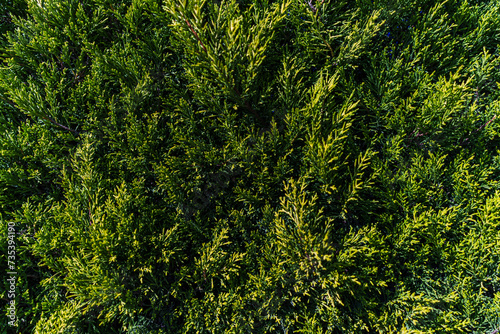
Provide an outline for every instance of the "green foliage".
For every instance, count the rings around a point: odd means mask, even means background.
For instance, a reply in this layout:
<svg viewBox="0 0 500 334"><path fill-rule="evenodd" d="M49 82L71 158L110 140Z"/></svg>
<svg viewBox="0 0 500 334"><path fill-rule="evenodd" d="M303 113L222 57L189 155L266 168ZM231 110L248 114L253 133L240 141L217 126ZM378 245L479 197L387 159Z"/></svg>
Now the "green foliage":
<svg viewBox="0 0 500 334"><path fill-rule="evenodd" d="M500 330L500 124L500 71L500 2L445 0L308 1L304 0L257 1L155 0L118 2L106 0L33 0L0 2L0 226L4 232L15 223L16 327L0 322L1 332L41 333L495 333ZM7 251L12 235L1 233L0 270L10 272ZM9 282L3 281L4 316L8 316Z"/></svg>

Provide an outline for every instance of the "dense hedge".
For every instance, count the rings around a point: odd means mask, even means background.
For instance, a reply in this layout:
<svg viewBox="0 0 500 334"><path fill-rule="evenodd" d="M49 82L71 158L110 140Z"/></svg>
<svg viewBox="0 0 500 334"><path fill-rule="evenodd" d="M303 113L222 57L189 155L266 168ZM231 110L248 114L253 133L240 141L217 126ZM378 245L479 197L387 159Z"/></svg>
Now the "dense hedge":
<svg viewBox="0 0 500 334"><path fill-rule="evenodd" d="M2 296L5 321L0 322L0 330L25 333L493 333L500 331L500 127L497 115L500 111L500 1L366 0L300 0L260 1L144 0L118 2L109 0L52 0L6 1L0 2L0 170L1 272L9 272L7 227L15 223L16 327L8 326L9 281L4 280Z"/></svg>

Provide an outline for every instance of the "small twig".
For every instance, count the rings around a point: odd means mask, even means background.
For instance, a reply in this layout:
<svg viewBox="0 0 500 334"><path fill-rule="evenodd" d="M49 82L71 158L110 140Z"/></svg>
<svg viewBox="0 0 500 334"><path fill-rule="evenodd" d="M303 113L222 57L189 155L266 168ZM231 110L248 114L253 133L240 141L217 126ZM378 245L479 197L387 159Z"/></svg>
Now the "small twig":
<svg viewBox="0 0 500 334"><path fill-rule="evenodd" d="M62 128L66 130L74 133L79 135L80 133L78 131L71 129L68 127L61 124L57 122L51 118L47 116L43 115L41 117L49 121L53 124Z"/></svg>
<svg viewBox="0 0 500 334"><path fill-rule="evenodd" d="M70 131L74 133L79 135L80 134L79 132L61 124L57 122L48 116L42 115L41 117L46 120L47 120L53 124L62 128L68 131ZM16 107L16 104L13 102L9 100L2 98L0 98L2 100L12 106L12 107Z"/></svg>
<svg viewBox="0 0 500 334"><path fill-rule="evenodd" d="M474 131L477 132L481 130L488 125L494 120L496 119L497 115L494 116L494 117L484 124L479 128Z"/></svg>
<svg viewBox="0 0 500 334"><path fill-rule="evenodd" d="M93 220L91 211L90 209L91 203L90 196L88 199L89 203L88 210L89 218L90 220L89 225L92 225L93 224Z"/></svg>
<svg viewBox="0 0 500 334"><path fill-rule="evenodd" d="M184 20L187 24L193 34L199 42L203 48L206 53L208 53L206 48L196 32L192 26L189 22L184 16L181 12L181 16L182 15Z"/></svg>
<svg viewBox="0 0 500 334"><path fill-rule="evenodd" d="M423 133L421 133L417 127L409 136L407 139L410 141L412 141L416 139L417 137L421 137L429 134L427 133L429 132ZM421 144L422 143L418 144L421 145Z"/></svg>
<svg viewBox="0 0 500 334"><path fill-rule="evenodd" d="M479 132L496 119L497 115L494 116L494 117L478 128L471 133L474 133ZM462 145L468 141L469 141L469 138L465 138L460 145Z"/></svg>
<svg viewBox="0 0 500 334"><path fill-rule="evenodd" d="M2 97L0 97L0 99L4 101L4 102L9 104L10 106L15 107L16 107L16 104L13 102L9 100Z"/></svg>
<svg viewBox="0 0 500 334"><path fill-rule="evenodd" d="M312 0L308 0L310 1L307 1L307 3L313 12L315 14L317 10L313 4L312 5Z"/></svg>
<svg viewBox="0 0 500 334"><path fill-rule="evenodd" d="M320 32L319 34L320 36L323 41L326 45L330 51L331 57L334 58L334 52L332 48L329 43L325 40L321 34Z"/></svg>
<svg viewBox="0 0 500 334"><path fill-rule="evenodd" d="M313 0L308 0L310 1L306 1L308 5L311 9L314 14L316 14L317 10L317 8L313 5L312 1L313 3ZM320 4L323 4L324 2L324 0L322 0Z"/></svg>

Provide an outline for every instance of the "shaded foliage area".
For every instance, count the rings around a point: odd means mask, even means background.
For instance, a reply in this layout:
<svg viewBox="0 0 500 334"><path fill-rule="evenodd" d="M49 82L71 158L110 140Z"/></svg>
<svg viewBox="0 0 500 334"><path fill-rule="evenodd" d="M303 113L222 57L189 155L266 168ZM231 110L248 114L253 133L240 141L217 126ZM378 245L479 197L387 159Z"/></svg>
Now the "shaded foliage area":
<svg viewBox="0 0 500 334"><path fill-rule="evenodd" d="M2 230L15 221L17 233L17 332L28 333L428 333L493 332L500 329L500 238L499 77L500 3L496 1L361 1L215 1L183 0L111 1L50 0L0 3L1 60L0 77L0 218ZM1 253L0 269L7 273L7 254ZM1 249L7 249L7 239L2 232Z"/></svg>

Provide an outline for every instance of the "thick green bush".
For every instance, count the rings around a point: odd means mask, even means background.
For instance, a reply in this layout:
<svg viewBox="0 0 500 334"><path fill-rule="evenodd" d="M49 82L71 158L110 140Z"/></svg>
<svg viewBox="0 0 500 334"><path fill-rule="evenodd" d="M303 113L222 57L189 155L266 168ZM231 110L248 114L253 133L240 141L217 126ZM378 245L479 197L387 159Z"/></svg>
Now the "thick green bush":
<svg viewBox="0 0 500 334"><path fill-rule="evenodd" d="M497 333L500 329L500 114L500 1L373 0L307 0L253 1L151 0L118 2L109 0L4 0L0 5L0 179L1 271L15 273L15 299L9 294L11 282L4 279L2 331L16 333ZM15 245L15 258L8 258L9 246ZM12 300L15 306L15 322L9 315Z"/></svg>

